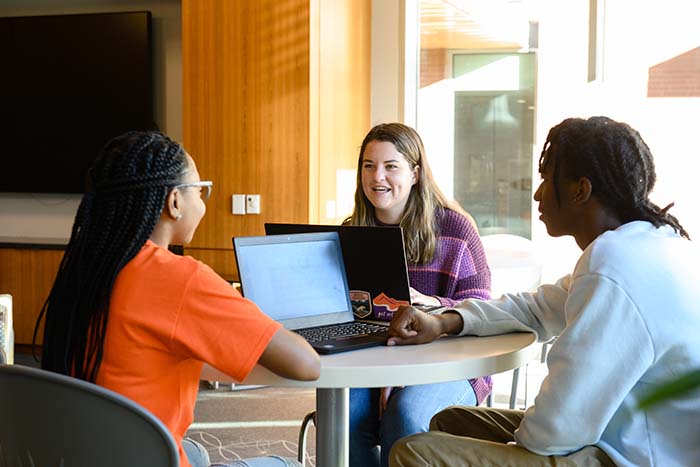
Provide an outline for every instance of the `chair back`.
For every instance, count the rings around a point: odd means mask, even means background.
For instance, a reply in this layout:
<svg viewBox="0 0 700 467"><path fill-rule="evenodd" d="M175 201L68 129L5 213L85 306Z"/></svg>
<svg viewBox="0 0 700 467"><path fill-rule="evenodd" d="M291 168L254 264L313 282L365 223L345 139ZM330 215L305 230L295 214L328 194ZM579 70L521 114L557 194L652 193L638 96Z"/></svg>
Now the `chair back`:
<svg viewBox="0 0 700 467"><path fill-rule="evenodd" d="M175 442L165 426L152 414L134 402L114 392L93 384L66 376L22 365L0 365L0 461L0 466L124 467L179 467L179 456Z"/></svg>
<svg viewBox="0 0 700 467"><path fill-rule="evenodd" d="M0 364L12 364L14 361L14 339L12 313L12 296L8 294L0 294Z"/></svg>
<svg viewBox="0 0 700 467"><path fill-rule="evenodd" d="M542 272L542 263L541 258L533 242L526 238L509 234L482 235L481 239L489 267L491 271L492 297L497 298L507 292L512 293L534 291L540 285Z"/></svg>

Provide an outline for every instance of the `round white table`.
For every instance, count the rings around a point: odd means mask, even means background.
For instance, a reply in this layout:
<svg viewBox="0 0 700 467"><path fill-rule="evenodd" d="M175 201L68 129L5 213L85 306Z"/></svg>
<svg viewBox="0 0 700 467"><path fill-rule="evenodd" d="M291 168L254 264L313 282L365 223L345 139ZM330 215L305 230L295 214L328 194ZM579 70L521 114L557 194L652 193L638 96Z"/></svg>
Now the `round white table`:
<svg viewBox="0 0 700 467"><path fill-rule="evenodd" d="M321 372L318 380L304 382L283 378L258 365L241 384L289 387L317 387L316 407L317 441L317 465L327 467L349 465L349 387L377 387L415 385L453 381L498 373L520 367L538 356L539 346L532 345L537 341L533 333L514 333L503 335L484 337L444 337L426 345L387 347L383 346L330 355L321 356ZM201 375L203 380L223 382L234 382L232 378L206 364Z"/></svg>

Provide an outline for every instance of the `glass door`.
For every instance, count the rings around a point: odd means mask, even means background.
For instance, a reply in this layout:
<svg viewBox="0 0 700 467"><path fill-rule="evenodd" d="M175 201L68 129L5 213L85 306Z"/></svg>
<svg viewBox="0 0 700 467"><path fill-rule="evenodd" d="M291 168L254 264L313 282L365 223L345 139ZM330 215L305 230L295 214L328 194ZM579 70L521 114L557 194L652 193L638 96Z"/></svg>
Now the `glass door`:
<svg viewBox="0 0 700 467"><path fill-rule="evenodd" d="M461 2L440 0L420 0L420 38L419 73L416 109L416 127L423 139L436 180L447 196L459 202L475 219L481 234L508 233L531 238L532 182L534 155L535 102L537 23L525 1L512 2L484 0Z"/></svg>
<svg viewBox="0 0 700 467"><path fill-rule="evenodd" d="M454 54L453 59L453 79L465 78L471 73L483 75L476 80L478 90L456 90L454 94L454 135L453 196L475 219L482 235L494 233L509 233L531 238L532 175L534 124L534 54ZM518 78L509 80L518 84L510 89L499 89L498 82L504 79L490 80L486 68L506 59L511 62L511 67L497 67ZM496 82L496 87L487 84Z"/></svg>

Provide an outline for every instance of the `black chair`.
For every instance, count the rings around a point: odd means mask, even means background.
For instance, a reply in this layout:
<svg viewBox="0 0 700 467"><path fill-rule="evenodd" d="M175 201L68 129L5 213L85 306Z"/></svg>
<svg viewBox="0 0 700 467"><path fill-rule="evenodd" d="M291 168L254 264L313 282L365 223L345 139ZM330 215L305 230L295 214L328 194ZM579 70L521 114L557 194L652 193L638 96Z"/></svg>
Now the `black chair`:
<svg viewBox="0 0 700 467"><path fill-rule="evenodd" d="M175 442L166 427L148 411L132 401L114 392L93 384L63 375L21 365L0 365L0 466L21 466L120 467L179 467L179 455Z"/></svg>

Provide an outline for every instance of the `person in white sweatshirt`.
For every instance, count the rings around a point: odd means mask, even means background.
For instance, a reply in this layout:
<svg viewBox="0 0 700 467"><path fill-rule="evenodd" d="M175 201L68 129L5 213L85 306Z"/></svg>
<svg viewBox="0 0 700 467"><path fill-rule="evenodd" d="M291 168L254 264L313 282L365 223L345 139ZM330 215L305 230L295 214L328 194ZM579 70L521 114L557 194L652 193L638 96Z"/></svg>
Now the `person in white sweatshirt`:
<svg viewBox="0 0 700 467"><path fill-rule="evenodd" d="M538 164L542 181L534 196L550 236L572 235L583 252L572 274L530 293L506 294L499 299L487 301L468 299L434 317L410 307L401 309L392 320L389 345L421 344L447 334L486 336L516 331L533 331L541 342L557 337L547 357L548 373L532 406L524 412L483 407L451 407L433 416L430 432L406 437L395 444L390 456L391 466L658 466L700 466L700 394L696 390L644 412L637 403L650 389L700 367L700 251L675 217L648 200L656 179L653 156L637 131L627 125L602 116L585 119L567 119L550 130Z"/></svg>

